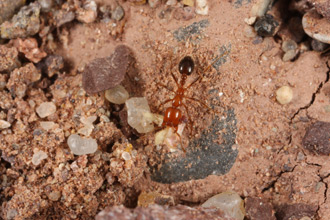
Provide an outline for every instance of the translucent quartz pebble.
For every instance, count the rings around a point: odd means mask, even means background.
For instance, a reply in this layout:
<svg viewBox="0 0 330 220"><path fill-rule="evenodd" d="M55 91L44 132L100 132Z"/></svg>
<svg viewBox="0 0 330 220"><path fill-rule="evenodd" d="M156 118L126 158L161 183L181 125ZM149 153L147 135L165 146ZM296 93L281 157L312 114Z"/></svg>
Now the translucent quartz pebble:
<svg viewBox="0 0 330 220"><path fill-rule="evenodd" d="M125 103L125 101L129 98L129 94L123 86L119 85L115 86L115 87L108 90L106 90L105 94L105 98L110 102L116 104L121 104Z"/></svg>
<svg viewBox="0 0 330 220"><path fill-rule="evenodd" d="M32 162L34 165L38 165L40 164L42 160L46 159L48 157L47 153L46 153L43 151L37 151L39 152L35 152L32 158Z"/></svg>
<svg viewBox="0 0 330 220"><path fill-rule="evenodd" d="M5 129L10 127L12 125L10 123L4 120L0 120L0 129Z"/></svg>
<svg viewBox="0 0 330 220"><path fill-rule="evenodd" d="M225 212L227 216L238 220L243 220L245 215L244 203L240 196L237 193L233 192L223 192L212 197L202 204L202 207L207 208L208 208L212 207L217 208Z"/></svg>
<svg viewBox="0 0 330 220"><path fill-rule="evenodd" d="M73 154L77 155L81 155L90 154L96 152L98 146L96 140L91 138L83 138L76 134L71 134L73 135L70 135L67 141L67 143Z"/></svg>
<svg viewBox="0 0 330 220"><path fill-rule="evenodd" d="M145 133L150 132L154 130L154 127L153 122L155 119L153 115L150 111L150 109L147 100L143 97L136 97L128 99L125 103L126 103L128 118L127 117L128 123L129 125L135 129L140 133Z"/></svg>
<svg viewBox="0 0 330 220"><path fill-rule="evenodd" d="M51 121L40 121L40 125L44 130L48 131L52 129L55 125L55 123Z"/></svg>
<svg viewBox="0 0 330 220"><path fill-rule="evenodd" d="M52 102L45 102L41 103L39 107L36 108L36 111L39 116L39 117L44 118L50 115L51 115L56 112L56 107L54 103Z"/></svg>

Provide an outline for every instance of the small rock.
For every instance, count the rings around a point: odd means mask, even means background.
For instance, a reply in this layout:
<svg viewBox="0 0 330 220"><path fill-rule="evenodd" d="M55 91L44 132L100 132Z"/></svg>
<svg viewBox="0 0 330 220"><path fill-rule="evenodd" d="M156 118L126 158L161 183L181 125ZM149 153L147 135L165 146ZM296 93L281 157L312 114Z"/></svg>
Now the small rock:
<svg viewBox="0 0 330 220"><path fill-rule="evenodd" d="M66 23L68 23L74 20L75 19L75 15L74 12L65 10L56 10L54 13L54 17L56 22L56 26L59 27Z"/></svg>
<svg viewBox="0 0 330 220"><path fill-rule="evenodd" d="M275 212L273 209L272 204L264 200L259 198L248 197L245 199L245 203L246 215L248 218L248 219L255 220L276 220L275 213Z"/></svg>
<svg viewBox="0 0 330 220"><path fill-rule="evenodd" d="M141 192L138 198L138 207L148 207L148 206L153 204L164 205L172 206L175 205L173 196L163 195L157 192Z"/></svg>
<svg viewBox="0 0 330 220"><path fill-rule="evenodd" d="M61 192L59 191L54 191L52 192L51 192L48 194L48 198L52 201L58 201L59 200L61 196Z"/></svg>
<svg viewBox="0 0 330 220"><path fill-rule="evenodd" d="M285 62L292 60L296 57L297 53L297 51L295 50L290 50L286 52L283 56L282 60Z"/></svg>
<svg viewBox="0 0 330 220"><path fill-rule="evenodd" d="M201 206L205 208L215 208L219 209L225 213L232 218L236 219L237 220L243 220L245 215L244 203L240 196L237 193L233 192L224 192L210 198L205 202L204 202Z"/></svg>
<svg viewBox="0 0 330 220"><path fill-rule="evenodd" d="M326 122L318 121L308 127L305 135L302 141L303 147L317 154L324 155L329 155L330 153L330 123Z"/></svg>
<svg viewBox="0 0 330 220"><path fill-rule="evenodd" d="M114 53L109 57L96 59L91 62L85 67L83 72L82 81L83 87L87 93L95 93L109 89L114 87L122 82L130 65L135 61L134 57L132 56L132 52L130 48L124 45L120 45L115 48Z"/></svg>
<svg viewBox="0 0 330 220"><path fill-rule="evenodd" d="M182 4L184 4L186 6L194 7L194 0L182 0Z"/></svg>
<svg viewBox="0 0 330 220"><path fill-rule="evenodd" d="M40 164L42 160L46 159L48 157L47 153L46 153L43 151L38 151L36 152L35 152L32 158L32 162L34 165L38 165Z"/></svg>
<svg viewBox="0 0 330 220"><path fill-rule="evenodd" d="M10 123L4 120L0 120L0 130L5 129L10 127L12 125Z"/></svg>
<svg viewBox="0 0 330 220"><path fill-rule="evenodd" d="M0 1L0 24L1 24L5 21L6 21L12 17L15 13L20 8L25 5L25 0L18 0L14 1L10 0L4 0Z"/></svg>
<svg viewBox="0 0 330 220"><path fill-rule="evenodd" d="M272 15L266 14L266 15L261 17L257 19L256 23L254 25L255 30L259 36L266 37L274 36L276 34L276 30L279 24L274 18Z"/></svg>
<svg viewBox="0 0 330 220"><path fill-rule="evenodd" d="M41 103L39 107L36 108L36 111L39 116L39 117L44 118L53 114L56 112L56 107L54 103L52 102L44 102L42 103Z"/></svg>
<svg viewBox="0 0 330 220"><path fill-rule="evenodd" d="M20 63L18 59L18 52L16 48L14 47L8 48L8 47L4 45L0 45L0 72L10 72L14 69L20 66Z"/></svg>
<svg viewBox="0 0 330 220"><path fill-rule="evenodd" d="M276 93L276 98L279 103L283 105L286 104L290 103L293 97L293 92L291 88L292 87L287 86L283 86L277 90Z"/></svg>
<svg viewBox="0 0 330 220"><path fill-rule="evenodd" d="M23 98L25 96L28 86L34 82L38 81L41 77L40 73L37 69L32 63L29 63L24 66L20 68L16 68L15 70L11 72L10 77L6 86L11 93L11 95L16 96L19 98Z"/></svg>
<svg viewBox="0 0 330 220"><path fill-rule="evenodd" d="M123 8L121 8L123 7L119 5L114 9L116 10L112 11L111 15L111 19L113 19L117 21L119 21L123 18L125 13Z"/></svg>
<svg viewBox="0 0 330 220"><path fill-rule="evenodd" d="M309 217L311 218L315 216L318 209L318 206L314 205L314 206L306 204L301 203L297 203L295 204L286 204L279 206L277 212L276 210L276 215L277 219L284 220L291 220L295 219L299 220L304 217Z"/></svg>
<svg viewBox="0 0 330 220"><path fill-rule="evenodd" d="M305 13L302 20L303 28L306 34L308 35L312 38L324 43L329 44L330 44L330 22L325 18L320 15L314 10L310 10L309 12Z"/></svg>
<svg viewBox="0 0 330 220"><path fill-rule="evenodd" d="M154 118L150 110L147 100L143 97L136 97L128 99L125 103L127 108L128 117L127 120L128 120L128 124L135 129L140 133L146 133L150 132L154 130L154 126L153 124Z"/></svg>
<svg viewBox="0 0 330 220"><path fill-rule="evenodd" d="M1 38L8 39L19 38L24 38L37 34L40 28L40 22L39 18L41 6L36 2L32 2L34 3L31 3L27 6L22 7L18 13L9 21L2 23L1 28Z"/></svg>
<svg viewBox="0 0 330 220"><path fill-rule="evenodd" d="M67 143L73 154L78 155L82 155L95 153L97 150L98 146L96 140L91 138L83 138L76 134L71 134L68 139L67 142Z"/></svg>
<svg viewBox="0 0 330 220"><path fill-rule="evenodd" d="M58 55L48 55L44 61L45 62L40 62L42 63L41 67L42 71L46 73L49 77L51 77L60 71L64 66L64 61L62 56Z"/></svg>
<svg viewBox="0 0 330 220"><path fill-rule="evenodd" d="M196 0L196 14L205 15L209 14L208 13L209 8L207 0Z"/></svg>
<svg viewBox="0 0 330 220"><path fill-rule="evenodd" d="M7 74L0 74L0 91L4 89L6 87L8 76Z"/></svg>
<svg viewBox="0 0 330 220"><path fill-rule="evenodd" d="M186 21L191 19L195 17L195 11L193 7L178 7L180 8L176 8L173 13L174 18L178 20L184 20Z"/></svg>
<svg viewBox="0 0 330 220"><path fill-rule="evenodd" d="M106 90L105 94L105 98L110 102L116 104L124 104L127 99L129 98L129 94L123 86L119 85L116 86L108 90Z"/></svg>
<svg viewBox="0 0 330 220"><path fill-rule="evenodd" d="M260 17L264 15L269 8L269 6L271 2L271 0L259 0L252 6L251 11L251 16L254 17Z"/></svg>
<svg viewBox="0 0 330 220"><path fill-rule="evenodd" d="M283 40L282 46L282 50L285 52L287 52L291 50L296 50L298 46L296 42L292 40L285 40L284 42Z"/></svg>
<svg viewBox="0 0 330 220"><path fill-rule="evenodd" d="M141 5L146 4L147 1L145 0L129 0L127 1L135 5Z"/></svg>
<svg viewBox="0 0 330 220"><path fill-rule="evenodd" d="M52 129L53 129L53 128L55 125L55 123L51 121L40 121L40 125L44 130L48 131Z"/></svg>
<svg viewBox="0 0 330 220"><path fill-rule="evenodd" d="M26 58L35 63L37 63L42 59L48 55L42 50L38 48L38 44L35 38L28 38L23 40L19 38L14 40L13 41L14 46L18 49L18 51L24 54Z"/></svg>
<svg viewBox="0 0 330 220"><path fill-rule="evenodd" d="M90 0L85 0L83 4L82 8L78 8L76 12L76 17L78 21L85 23L91 23L95 21L97 17L97 6L95 2L96 1Z"/></svg>
<svg viewBox="0 0 330 220"><path fill-rule="evenodd" d="M319 52L325 51L329 46L329 44L324 43L314 39L312 39L311 44L313 50Z"/></svg>
<svg viewBox="0 0 330 220"><path fill-rule="evenodd" d="M161 4L161 0L148 0L148 3L151 8L155 8Z"/></svg>
<svg viewBox="0 0 330 220"><path fill-rule="evenodd" d="M49 12L54 4L54 0L38 0L38 4L39 3L41 7L41 11L44 12Z"/></svg>

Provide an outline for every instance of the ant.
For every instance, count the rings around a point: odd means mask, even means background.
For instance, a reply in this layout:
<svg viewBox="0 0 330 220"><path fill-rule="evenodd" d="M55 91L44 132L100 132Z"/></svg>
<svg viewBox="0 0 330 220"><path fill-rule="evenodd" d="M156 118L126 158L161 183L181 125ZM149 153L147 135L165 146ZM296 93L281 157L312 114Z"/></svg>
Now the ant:
<svg viewBox="0 0 330 220"><path fill-rule="evenodd" d="M159 84L161 86L175 94L174 98L166 100L161 104L161 106L169 102L173 102L172 103L171 107L166 108L162 125L162 127L168 126L174 128L175 134L179 136L181 144L181 147L185 153L187 151L183 147L182 143L181 136L178 132L178 125L184 121L184 116L180 108L182 105L185 109L191 126L190 131L191 133L192 129L192 122L187 105L182 101L185 99L191 100L199 103L208 109L212 109L201 101L197 99L190 97L185 96L185 91L191 87L197 82L201 81L202 77L199 71L198 74L200 75L187 86L185 88L186 79L187 81L188 76L192 74L193 70L194 70L195 64L193 60L190 56L186 56L179 62L178 69L181 76L180 81L174 76L173 72L169 72L177 85L177 90L175 91L168 89L165 85ZM208 66L203 72L205 72L217 61L222 57L217 59Z"/></svg>

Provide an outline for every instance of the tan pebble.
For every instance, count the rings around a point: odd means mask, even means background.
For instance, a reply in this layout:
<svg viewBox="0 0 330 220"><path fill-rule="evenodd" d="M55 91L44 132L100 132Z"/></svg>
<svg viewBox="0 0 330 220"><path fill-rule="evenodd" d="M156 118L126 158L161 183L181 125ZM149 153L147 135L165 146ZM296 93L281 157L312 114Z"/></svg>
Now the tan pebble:
<svg viewBox="0 0 330 220"><path fill-rule="evenodd" d="M291 87L287 86L283 86L277 90L276 93L276 98L279 103L283 105L286 104L290 103L293 97L293 89L292 91Z"/></svg>
<svg viewBox="0 0 330 220"><path fill-rule="evenodd" d="M10 123L4 120L0 120L0 129L5 129L10 127L12 125Z"/></svg>

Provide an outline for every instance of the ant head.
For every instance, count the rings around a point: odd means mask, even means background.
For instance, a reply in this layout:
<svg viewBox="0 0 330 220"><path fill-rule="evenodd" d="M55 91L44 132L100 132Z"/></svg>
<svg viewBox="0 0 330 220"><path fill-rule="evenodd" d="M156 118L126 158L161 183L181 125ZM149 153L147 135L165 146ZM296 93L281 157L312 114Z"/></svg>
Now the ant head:
<svg viewBox="0 0 330 220"><path fill-rule="evenodd" d="M180 61L179 66L179 72L182 74L189 75L193 72L194 68L194 63L193 59L189 56L186 56Z"/></svg>

